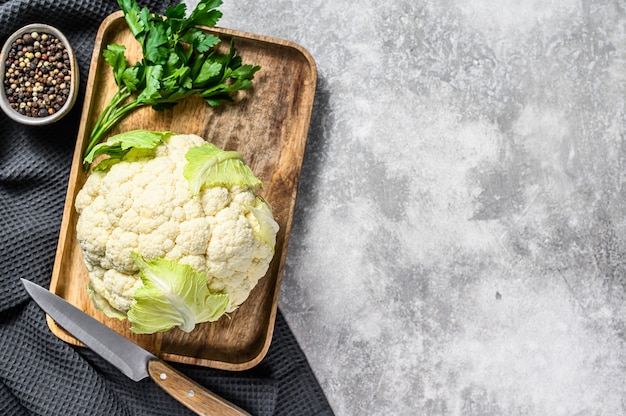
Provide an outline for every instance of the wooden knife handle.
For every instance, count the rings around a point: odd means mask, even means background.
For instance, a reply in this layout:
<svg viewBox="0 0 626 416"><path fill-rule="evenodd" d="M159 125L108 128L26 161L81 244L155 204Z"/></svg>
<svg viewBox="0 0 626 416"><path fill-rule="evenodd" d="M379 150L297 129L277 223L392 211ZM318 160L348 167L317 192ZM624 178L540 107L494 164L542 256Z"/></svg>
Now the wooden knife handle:
<svg viewBox="0 0 626 416"><path fill-rule="evenodd" d="M183 374L173 368L161 360L156 359L149 362L148 367L148 371L150 376L156 383L160 387L185 406L199 415L214 416L240 416L245 415L250 416L250 414L233 404L220 397L201 386Z"/></svg>

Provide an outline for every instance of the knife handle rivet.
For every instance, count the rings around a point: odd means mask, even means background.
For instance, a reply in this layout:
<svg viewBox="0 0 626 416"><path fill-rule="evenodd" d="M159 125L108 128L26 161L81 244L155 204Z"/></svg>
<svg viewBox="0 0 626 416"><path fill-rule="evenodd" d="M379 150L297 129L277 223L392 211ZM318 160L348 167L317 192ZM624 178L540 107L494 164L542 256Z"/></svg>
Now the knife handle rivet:
<svg viewBox="0 0 626 416"><path fill-rule="evenodd" d="M160 376L159 376L161 380L165 380L167 378L167 374L165 373L161 373Z"/></svg>
<svg viewBox="0 0 626 416"><path fill-rule="evenodd" d="M195 393L193 390L189 390L188 393L187 393L189 397L194 397Z"/></svg>

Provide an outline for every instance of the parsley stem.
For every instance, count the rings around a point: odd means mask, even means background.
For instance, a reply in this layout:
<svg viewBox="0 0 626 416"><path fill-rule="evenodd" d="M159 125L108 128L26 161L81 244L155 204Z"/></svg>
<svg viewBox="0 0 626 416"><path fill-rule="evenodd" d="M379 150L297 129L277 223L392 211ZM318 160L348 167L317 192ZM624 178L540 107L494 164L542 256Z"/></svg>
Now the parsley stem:
<svg viewBox="0 0 626 416"><path fill-rule="evenodd" d="M110 112L115 108L122 102L129 98L131 94L125 85L118 90L102 113L92 131L97 131L104 120L108 117Z"/></svg>
<svg viewBox="0 0 626 416"><path fill-rule="evenodd" d="M115 124L120 121L123 116L118 114L120 109L115 110L120 104L129 98L132 94L128 91L126 87L121 87L116 93L101 114L92 129L90 136L90 141L85 151L85 155L89 154L94 147ZM133 107L123 113L125 114L132 110ZM123 107L121 108L127 107L128 104Z"/></svg>
<svg viewBox="0 0 626 416"><path fill-rule="evenodd" d="M108 132L112 128L122 119L129 113L133 111L133 110L141 105L140 101L134 100L117 109L111 114L106 118L108 118L105 124L101 127L104 133Z"/></svg>

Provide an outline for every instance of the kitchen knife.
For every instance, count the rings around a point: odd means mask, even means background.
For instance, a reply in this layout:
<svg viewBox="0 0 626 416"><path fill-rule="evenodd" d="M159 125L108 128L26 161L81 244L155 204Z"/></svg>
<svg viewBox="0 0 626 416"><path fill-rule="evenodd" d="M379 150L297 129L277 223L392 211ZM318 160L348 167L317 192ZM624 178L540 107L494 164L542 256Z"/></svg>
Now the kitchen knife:
<svg viewBox="0 0 626 416"><path fill-rule="evenodd" d="M93 318L55 294L25 279L20 279L29 294L44 311L64 329L105 359L134 381L139 381L149 376L160 387L181 403L199 415L232 416L250 415L247 412L209 391L173 368L152 354Z"/></svg>

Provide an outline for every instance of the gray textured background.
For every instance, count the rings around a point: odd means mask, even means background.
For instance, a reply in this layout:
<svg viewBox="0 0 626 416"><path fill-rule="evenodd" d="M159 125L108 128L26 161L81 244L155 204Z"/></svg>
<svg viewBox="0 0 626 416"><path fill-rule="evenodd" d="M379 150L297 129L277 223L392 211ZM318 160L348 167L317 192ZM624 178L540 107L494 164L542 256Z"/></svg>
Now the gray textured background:
<svg viewBox="0 0 626 416"><path fill-rule="evenodd" d="M280 304L337 415L626 415L626 220L626 151L625 122L626 58L626 5L623 1L399 0L378 3L347 0L225 0L220 26L286 39L304 46L317 61L319 81Z"/></svg>

